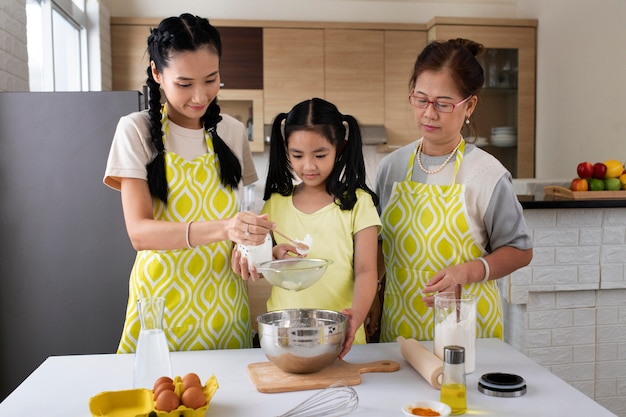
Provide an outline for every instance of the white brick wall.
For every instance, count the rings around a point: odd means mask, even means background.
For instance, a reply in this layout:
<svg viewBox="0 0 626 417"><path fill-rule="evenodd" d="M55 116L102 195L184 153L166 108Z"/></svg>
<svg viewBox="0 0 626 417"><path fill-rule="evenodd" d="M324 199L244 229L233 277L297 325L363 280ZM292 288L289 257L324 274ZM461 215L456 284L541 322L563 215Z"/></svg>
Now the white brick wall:
<svg viewBox="0 0 626 417"><path fill-rule="evenodd" d="M524 213L534 239L534 258L530 265L499 281L505 304L505 340L516 348L619 416L626 417L626 208L598 209L567 209L525 210Z"/></svg>
<svg viewBox="0 0 626 417"><path fill-rule="evenodd" d="M0 91L29 91L28 65L28 58L26 40L26 12L25 8L26 0L0 0Z"/></svg>

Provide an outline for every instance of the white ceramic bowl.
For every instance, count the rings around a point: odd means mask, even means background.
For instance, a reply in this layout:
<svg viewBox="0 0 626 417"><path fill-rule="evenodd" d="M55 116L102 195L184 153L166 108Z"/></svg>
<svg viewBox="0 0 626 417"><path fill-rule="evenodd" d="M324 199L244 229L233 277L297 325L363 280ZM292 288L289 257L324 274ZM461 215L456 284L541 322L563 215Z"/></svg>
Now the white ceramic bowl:
<svg viewBox="0 0 626 417"><path fill-rule="evenodd" d="M437 401L427 400L423 400L405 404L402 408L403 413L407 416L414 417L420 414L413 414L410 409L419 408L427 408L439 412L440 416L445 417L450 416L451 408L447 404Z"/></svg>
<svg viewBox="0 0 626 417"><path fill-rule="evenodd" d="M498 147L511 147L517 145L517 136L508 134L496 134L491 136L491 142L490 140L491 145Z"/></svg>
<svg viewBox="0 0 626 417"><path fill-rule="evenodd" d="M517 133L517 128L514 126L501 126L499 127L494 127L492 128L492 132L493 134L498 133L502 133L513 134Z"/></svg>

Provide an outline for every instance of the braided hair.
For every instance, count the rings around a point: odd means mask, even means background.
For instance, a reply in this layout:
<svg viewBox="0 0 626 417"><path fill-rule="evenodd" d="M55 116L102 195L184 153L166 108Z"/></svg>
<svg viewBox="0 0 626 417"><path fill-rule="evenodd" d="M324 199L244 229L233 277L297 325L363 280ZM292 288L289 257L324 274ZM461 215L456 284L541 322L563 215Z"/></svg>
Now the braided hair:
<svg viewBox="0 0 626 417"><path fill-rule="evenodd" d="M335 203L343 210L351 210L357 202L356 190L360 188L371 195L375 205L378 205L378 197L366 184L365 165L362 150L362 143L360 127L354 116L341 114L335 105L325 100L318 98L314 98L302 102L293 107L289 113L279 113L272 124L268 172L264 196L264 200L268 200L273 192L285 196L291 195L294 189L294 173L287 154L287 145L290 135L297 131L310 131L315 132L327 139L336 149L336 157L334 166L325 184L326 190L329 194L335 197Z"/></svg>
<svg viewBox="0 0 626 417"><path fill-rule="evenodd" d="M188 51L195 51L207 46L221 58L222 52L222 47L220 35L216 28L211 25L208 20L189 14L183 14L178 17L165 18L156 28L152 29L147 41L148 47L149 61L154 63L157 72L162 72L169 64L173 52ZM147 166L149 188L151 195L166 203L168 198L168 188L165 170L164 148L161 118L161 98L160 87L153 77L150 65L147 69L148 103L148 110L150 118L150 133L152 143L157 151L157 155ZM216 127L221 120L220 109L216 97L210 104L201 119L205 129L211 134L214 149L219 163L220 177L223 185L232 188L237 188L242 175L242 169L238 159L232 151L218 135Z"/></svg>

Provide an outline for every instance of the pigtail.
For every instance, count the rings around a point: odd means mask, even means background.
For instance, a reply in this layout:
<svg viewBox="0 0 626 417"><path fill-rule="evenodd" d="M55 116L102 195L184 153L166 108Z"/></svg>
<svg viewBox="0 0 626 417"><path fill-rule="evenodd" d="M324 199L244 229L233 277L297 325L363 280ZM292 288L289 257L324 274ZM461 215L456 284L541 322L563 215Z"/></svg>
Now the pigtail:
<svg viewBox="0 0 626 417"><path fill-rule="evenodd" d="M150 130L151 140L153 145L158 152L151 162L147 164L148 185L151 195L155 196L166 204L168 199L168 188L165 169L164 148L161 120L161 105L160 100L161 96L159 86L153 77L150 65L147 70L148 77L147 81L149 101L148 102L148 110L150 118Z"/></svg>
<svg viewBox="0 0 626 417"><path fill-rule="evenodd" d="M207 110L201 119L204 125L205 130L209 132L212 138L213 147L218 159L220 172L221 181L223 185L232 189L238 188L242 175L242 167L237 157L221 138L217 132L217 125L222 119L219 106L216 98L212 101Z"/></svg>
<svg viewBox="0 0 626 417"><path fill-rule="evenodd" d="M293 184L294 178L292 168L287 156L287 149L284 131L283 130L283 123L287 117L287 113L280 113L274 120L271 131L268 174L267 177L263 199L268 200L272 193L278 193L284 196L290 195L293 191Z"/></svg>
<svg viewBox="0 0 626 417"><path fill-rule="evenodd" d="M375 205L378 205L378 196L366 185L366 173L362 148L362 140L360 128L356 119L350 115L342 115L342 121L348 128L343 141L338 147L338 153L334 170L326 185L329 193L336 196L339 205L342 210L351 210L357 202L356 190L360 188L367 192L371 195Z"/></svg>

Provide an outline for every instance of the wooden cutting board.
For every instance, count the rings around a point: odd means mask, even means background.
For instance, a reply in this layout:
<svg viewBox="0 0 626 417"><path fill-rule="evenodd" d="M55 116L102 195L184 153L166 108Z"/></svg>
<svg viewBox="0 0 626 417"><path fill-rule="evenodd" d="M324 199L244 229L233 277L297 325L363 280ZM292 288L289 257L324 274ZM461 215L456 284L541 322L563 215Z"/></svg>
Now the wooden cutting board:
<svg viewBox="0 0 626 417"><path fill-rule="evenodd" d="M626 199L626 190L612 191L572 191L571 189L561 186L551 185L544 187L544 194L547 196L552 196L560 198L577 200L594 199Z"/></svg>
<svg viewBox="0 0 626 417"><path fill-rule="evenodd" d="M361 381L361 374L369 372L396 372L400 367L398 362L387 360L382 360L373 362L358 364L349 363L339 359L335 363L320 371L308 374L293 374L282 371L271 362L263 362L248 364L248 372L258 391L265 393L276 393L326 388L333 383L340 382L346 385L358 385Z"/></svg>

